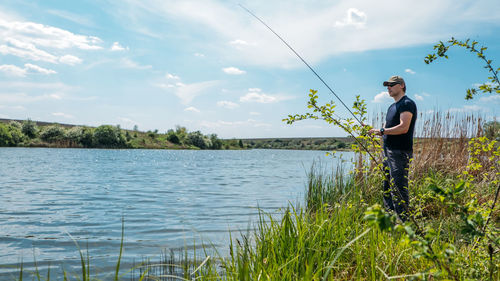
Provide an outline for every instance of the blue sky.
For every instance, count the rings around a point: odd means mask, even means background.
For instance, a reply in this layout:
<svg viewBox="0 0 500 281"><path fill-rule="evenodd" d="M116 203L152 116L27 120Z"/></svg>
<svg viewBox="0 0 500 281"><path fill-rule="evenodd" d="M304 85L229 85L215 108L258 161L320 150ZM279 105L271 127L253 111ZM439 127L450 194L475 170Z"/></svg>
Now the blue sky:
<svg viewBox="0 0 500 281"><path fill-rule="evenodd" d="M500 1L426 1L308 1L300 0L278 1L167 0L79 1L41 1L5 0L0 3L0 118L27 119L93 126L108 124L163 132L178 125L207 133L215 133L224 138L344 136L341 130L318 121L307 121L290 126L281 121L289 114L305 113L309 89L318 89L321 101L336 100L296 56L260 23L237 5L242 4L258 15L286 40L306 59L349 106L357 94L367 101L370 114L385 111L391 101L381 83L394 73L403 76L407 83L407 95L416 101L420 112L427 113L434 110L475 113L490 119L500 117L500 95L482 95L469 102L464 100L466 89L487 81L488 74L480 60L461 49L450 50L450 59L427 65L422 61L436 42L454 37L461 40L471 38L488 47L486 54L497 68L500 63ZM347 116L346 112L339 107L338 115Z"/></svg>

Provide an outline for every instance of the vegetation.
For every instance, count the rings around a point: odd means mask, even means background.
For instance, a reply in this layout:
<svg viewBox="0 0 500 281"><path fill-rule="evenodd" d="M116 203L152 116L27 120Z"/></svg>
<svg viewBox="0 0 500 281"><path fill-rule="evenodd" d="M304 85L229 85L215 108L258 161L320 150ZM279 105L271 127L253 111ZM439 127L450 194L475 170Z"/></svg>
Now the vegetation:
<svg viewBox="0 0 500 281"><path fill-rule="evenodd" d="M0 123L0 146L62 147L79 148L140 148L163 149L211 149L215 150L224 149L284 149L338 151L350 149L350 143L354 142L352 138L274 138L252 139L221 139L215 134L203 135L200 131L188 132L185 127L178 126L174 129L170 129L164 134L159 134L158 130L145 132L126 130L122 129L118 126L104 125L95 128L84 126L77 126L38 122L27 120L21 122L2 119Z"/></svg>
<svg viewBox="0 0 500 281"><path fill-rule="evenodd" d="M440 42L434 46L434 50L437 50L436 53L427 55L427 56L424 60L427 65L439 58L444 58L448 59L447 53L450 47L456 46L464 48L474 54L485 63L484 69L485 67L491 75L488 79L490 81L480 85L476 88L467 89L466 99L473 99L473 96L480 92L484 94L489 93L493 93L500 94L500 81L498 75L500 68L495 69L492 64L492 60L487 58L484 53L488 48L483 46L477 50L478 41L472 41L472 42L468 39L464 41L459 41L452 37L447 43Z"/></svg>
<svg viewBox="0 0 500 281"><path fill-rule="evenodd" d="M318 150L331 151L335 150L338 151L350 149L350 144L354 141L350 138L343 138L337 137L339 138L273 138L251 139L242 139L242 146L246 148L259 149L284 149L307 150Z"/></svg>
<svg viewBox="0 0 500 281"><path fill-rule="evenodd" d="M4 119L0 121L0 147L47 147L70 148L136 148L159 149L240 149L245 148L240 141L234 140L222 140L215 134L204 135L199 131L189 132L185 127L177 126L175 130L171 129L164 134L158 133L158 130L145 132L125 130L118 126L102 125L96 128L84 126L78 126L38 122L33 121L29 119L21 122L13 120L8 120Z"/></svg>

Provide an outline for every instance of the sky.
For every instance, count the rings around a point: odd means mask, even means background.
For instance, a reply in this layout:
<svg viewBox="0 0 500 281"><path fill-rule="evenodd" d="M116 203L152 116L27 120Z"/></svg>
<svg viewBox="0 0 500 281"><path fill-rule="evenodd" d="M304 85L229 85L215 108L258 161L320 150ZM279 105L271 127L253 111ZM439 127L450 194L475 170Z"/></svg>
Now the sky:
<svg viewBox="0 0 500 281"><path fill-rule="evenodd" d="M351 105L357 95L366 100L371 116L384 112L393 101L381 83L392 75L401 75L407 83L407 95L415 101L420 113L444 112L478 114L489 120L500 119L500 94L478 95L472 102L464 99L466 89L487 82L488 73L482 61L462 48L449 49L450 58L425 65L424 59L436 43L455 37L460 40L472 39L489 48L485 52L497 69L500 64L500 0L465 1L461 0L382 1L342 0L333 1L313 0L261 1L201 0L120 0L38 1L4 0L0 3L0 118L22 119L92 126L108 124L130 129L167 131L179 125L206 134L214 133L223 138L310 137L346 136L341 130L320 120L308 120L289 125L281 120L291 114L306 113L309 89L318 90L320 102L335 101L338 116L349 117L348 113L328 90L298 58L269 30L239 6L241 4L259 16L281 36L304 58L347 105Z"/></svg>

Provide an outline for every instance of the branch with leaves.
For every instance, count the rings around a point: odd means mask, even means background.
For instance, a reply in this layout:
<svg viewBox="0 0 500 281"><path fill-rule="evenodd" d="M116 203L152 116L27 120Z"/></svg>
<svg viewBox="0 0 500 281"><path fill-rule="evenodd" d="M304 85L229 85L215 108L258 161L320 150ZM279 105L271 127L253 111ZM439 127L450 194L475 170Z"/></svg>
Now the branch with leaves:
<svg viewBox="0 0 500 281"><path fill-rule="evenodd" d="M485 62L484 68L488 69L488 70L492 75L488 78L489 82L484 83L480 85L476 88L470 88L466 90L467 93L465 99L469 100L473 98L479 91L485 93L495 93L500 94L500 83L498 75L500 68L495 69L492 64L492 60L487 58L484 53L488 48L483 46L478 49L477 47L478 43L477 41L471 41L469 38L465 41L459 41L452 37L452 38L445 43L441 41L433 47L436 53L426 55L424 61L427 65L442 57L448 59L447 53L450 47L457 46L465 48Z"/></svg>

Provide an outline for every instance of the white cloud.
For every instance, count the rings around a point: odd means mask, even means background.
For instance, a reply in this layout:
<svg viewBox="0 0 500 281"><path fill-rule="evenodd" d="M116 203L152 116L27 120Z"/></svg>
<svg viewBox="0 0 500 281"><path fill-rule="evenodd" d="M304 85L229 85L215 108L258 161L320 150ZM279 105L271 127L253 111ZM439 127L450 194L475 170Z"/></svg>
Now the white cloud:
<svg viewBox="0 0 500 281"><path fill-rule="evenodd" d="M57 72L53 70L44 68L41 67L36 65L27 63L26 65L25 63L25 69L28 70L32 70L39 73L48 75L51 74L56 74Z"/></svg>
<svg viewBox="0 0 500 281"><path fill-rule="evenodd" d="M137 69L140 70L152 69L152 66L150 65L141 65L132 60L128 58L123 58L121 61L123 66L127 68Z"/></svg>
<svg viewBox="0 0 500 281"><path fill-rule="evenodd" d="M189 84L177 83L175 86L175 95L180 99L183 104L188 104L196 97L202 94L209 89L219 84L219 81L205 81L201 82Z"/></svg>
<svg viewBox="0 0 500 281"><path fill-rule="evenodd" d="M27 63L24 68L21 68L17 66L13 65L0 65L0 72L3 72L9 76L21 77L25 77L29 72L33 72L47 75L56 73L56 71L48 69L46 69L36 65Z"/></svg>
<svg viewBox="0 0 500 281"><path fill-rule="evenodd" d="M349 8L347 11L347 16L341 21L336 21L334 26L336 27L340 27L353 26L357 28L364 28L367 21L367 17L365 13L355 8Z"/></svg>
<svg viewBox="0 0 500 281"><path fill-rule="evenodd" d="M168 73L164 76L168 79L179 80L180 80L180 77L179 76Z"/></svg>
<svg viewBox="0 0 500 281"><path fill-rule="evenodd" d="M372 103L384 103L393 102L393 100L388 93L389 92L380 92L380 93L376 95L372 101Z"/></svg>
<svg viewBox="0 0 500 281"><path fill-rule="evenodd" d="M121 46L119 42L114 42L111 48L109 49L112 51L120 51L129 50L129 49L127 46L126 48L122 46Z"/></svg>
<svg viewBox="0 0 500 281"><path fill-rule="evenodd" d="M218 101L217 104L217 106L226 108L230 109L234 109L240 106L236 103L229 101Z"/></svg>
<svg viewBox="0 0 500 281"><path fill-rule="evenodd" d="M256 93L257 92L250 92L240 98L240 102L249 102L268 103L278 102L277 98L269 95Z"/></svg>
<svg viewBox="0 0 500 281"><path fill-rule="evenodd" d="M128 125L139 125L139 123L129 118L125 117L118 117L119 120L124 123Z"/></svg>
<svg viewBox="0 0 500 281"><path fill-rule="evenodd" d="M214 80L212 81L206 81L187 84L180 82L180 77L167 73L165 77L167 81L165 82L154 84L154 86L161 88L173 93L180 99L182 104L186 105L190 103L196 97L202 94L211 88L219 84L219 81Z"/></svg>
<svg viewBox="0 0 500 281"><path fill-rule="evenodd" d="M235 67L229 67L221 69L227 74L234 75L241 75L246 73L246 71L241 70Z"/></svg>
<svg viewBox="0 0 500 281"><path fill-rule="evenodd" d="M69 119L71 119L75 117L73 116L72 115L60 112L56 112L51 114L54 116L61 117Z"/></svg>
<svg viewBox="0 0 500 281"><path fill-rule="evenodd" d="M422 95L416 94L414 95L416 100L421 101L425 100L424 99L424 97Z"/></svg>
<svg viewBox="0 0 500 281"><path fill-rule="evenodd" d="M5 55L10 55L33 61L41 61L53 63L64 63L72 65L81 63L81 59L69 54L65 50L65 54L59 53L63 50L79 49L82 50L98 50L103 48L99 45L103 42L100 38L93 36L81 35L75 34L69 31L55 27L32 22L0 19L0 54Z"/></svg>
<svg viewBox="0 0 500 281"><path fill-rule="evenodd" d="M94 50L103 49L99 45L102 41L100 38L93 36L78 35L68 31L55 27L32 22L25 22L0 20L0 33L6 37L10 38L14 38L26 44L52 48L61 49L66 49L74 47L85 50Z"/></svg>
<svg viewBox="0 0 500 281"><path fill-rule="evenodd" d="M25 43L16 39L7 37L6 39L0 40L0 44L2 41L7 44L0 45L0 53L4 55L11 55L19 57L26 59L37 61L43 61L53 63L57 63L58 57L47 52L39 49L33 44L29 43Z"/></svg>
<svg viewBox="0 0 500 281"><path fill-rule="evenodd" d="M411 69L407 68L409 69L405 69L405 72L414 75L412 74L416 74L416 72Z"/></svg>
<svg viewBox="0 0 500 281"><path fill-rule="evenodd" d="M447 111L452 112L460 112L465 113L470 112L485 111L489 111L489 109L476 105L466 105L460 108L451 108Z"/></svg>
<svg viewBox="0 0 500 281"><path fill-rule="evenodd" d="M245 121L227 121L219 120L214 122L212 121L203 120L200 125L207 128L211 129L222 128L235 128L250 127L254 127L258 128L267 127L267 128L272 127L272 125L268 123L259 122L255 120L251 119L249 119Z"/></svg>
<svg viewBox="0 0 500 281"><path fill-rule="evenodd" d="M249 45L249 43L245 41L240 39L237 39L232 41L228 44L235 45L241 45L246 46L244 45Z"/></svg>
<svg viewBox="0 0 500 281"><path fill-rule="evenodd" d="M261 115L261 113L257 112L249 112L250 115L257 116Z"/></svg>
<svg viewBox="0 0 500 281"><path fill-rule="evenodd" d="M481 102L492 103L500 102L500 94L493 94L493 95L486 97L482 97L479 99Z"/></svg>
<svg viewBox="0 0 500 281"><path fill-rule="evenodd" d="M184 111L191 112L200 113L200 110L192 106L190 107L188 107L184 109Z"/></svg>
<svg viewBox="0 0 500 281"><path fill-rule="evenodd" d="M70 65L74 65L82 63L82 59L79 58L75 56L71 55L65 55L59 58L59 62Z"/></svg>
<svg viewBox="0 0 500 281"><path fill-rule="evenodd" d="M24 77L26 74L26 69L21 68L14 65L0 65L0 72L2 72L9 76L18 77Z"/></svg>
<svg viewBox="0 0 500 281"><path fill-rule="evenodd" d="M261 89L257 88L250 88L248 93L240 98L240 102L247 102L268 103L273 103L285 100L292 99L293 97L286 96L282 95L269 95L264 93L263 94Z"/></svg>
<svg viewBox="0 0 500 281"><path fill-rule="evenodd" d="M194 56L199 57L205 57L205 55L201 53L195 53Z"/></svg>

